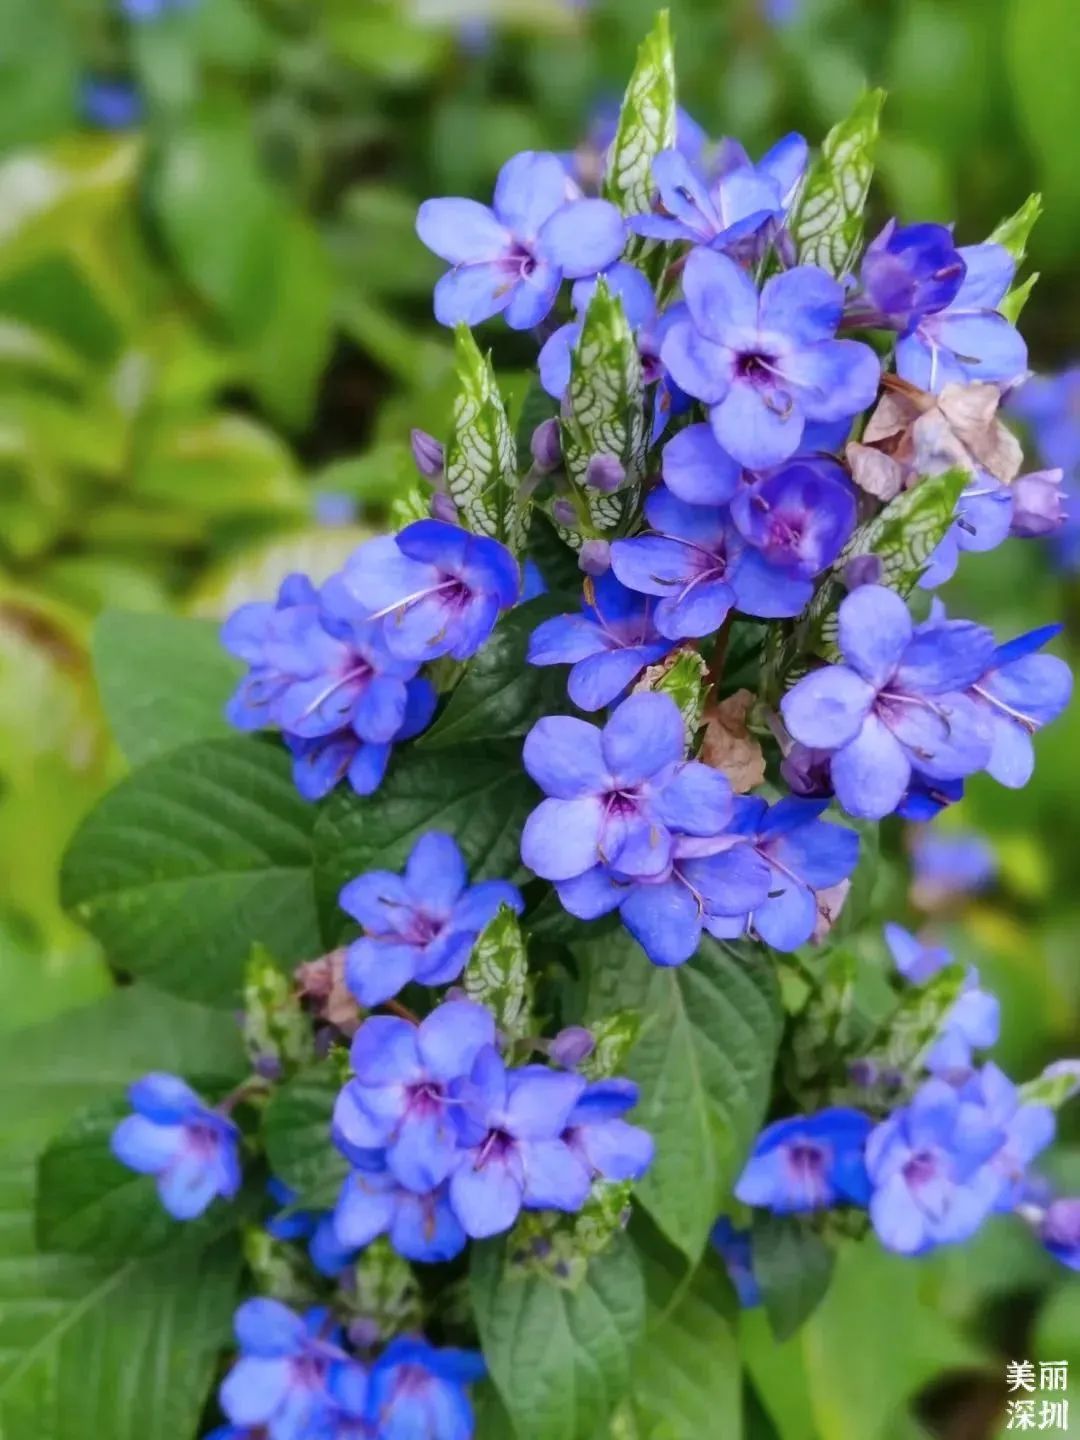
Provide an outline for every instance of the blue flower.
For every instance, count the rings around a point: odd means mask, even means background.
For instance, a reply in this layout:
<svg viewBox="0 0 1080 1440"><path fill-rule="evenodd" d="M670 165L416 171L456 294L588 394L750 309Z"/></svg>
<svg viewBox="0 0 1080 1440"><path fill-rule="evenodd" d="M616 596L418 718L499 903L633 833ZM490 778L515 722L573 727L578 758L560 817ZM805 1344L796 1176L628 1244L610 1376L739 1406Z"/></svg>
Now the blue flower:
<svg viewBox="0 0 1080 1440"><path fill-rule="evenodd" d="M448 1177L455 1160L458 1138L451 1123L449 1093L453 1081L469 1074L480 1050L495 1043L494 1017L483 1007L467 1001L449 1001L439 1006L417 1026L394 1016L371 1016L361 1024L351 1044L351 1062L354 1075L339 1095L334 1112L334 1126L350 1145L363 1150L384 1150L385 1165L400 1184L421 1195L432 1190Z"/></svg>
<svg viewBox="0 0 1080 1440"><path fill-rule="evenodd" d="M943 947L926 944L901 926L890 922L884 926L885 939L897 970L910 984L923 985L953 961L950 952Z"/></svg>
<svg viewBox="0 0 1080 1440"><path fill-rule="evenodd" d="M341 892L340 905L364 927L365 934L348 947L345 976L350 989L363 1006L376 1006L395 995L412 980L430 986L446 984L460 976L479 934L505 904L519 914L524 906L519 891L507 881L495 880L469 886L465 860L451 836L433 830L417 839L401 876L387 871L371 871L348 883Z"/></svg>
<svg viewBox="0 0 1080 1440"><path fill-rule="evenodd" d="M742 537L759 552L767 564L785 575L809 580L834 563L849 538L856 524L855 491L842 467L829 459L795 459L739 488L731 503L731 516Z"/></svg>
<svg viewBox="0 0 1080 1440"><path fill-rule="evenodd" d="M575 1074L532 1065L508 1072L494 1047L481 1050L469 1079L454 1085L457 1104L451 1111L462 1151L449 1182L450 1201L455 1214L469 1236L480 1240L510 1228L522 1208L579 1211L589 1194L591 1177L588 1165L563 1138L575 1107L586 1089L586 1080Z"/></svg>
<svg viewBox="0 0 1080 1440"><path fill-rule="evenodd" d="M364 1371L341 1349L341 1337L325 1308L312 1308L301 1318L282 1303L265 1297L245 1301L235 1313L234 1328L241 1354L219 1389L219 1402L228 1419L237 1427L265 1427L267 1440L302 1440L332 1427L338 1409L332 1391L347 1384L364 1385Z"/></svg>
<svg viewBox="0 0 1080 1440"><path fill-rule="evenodd" d="M1058 374L1031 376L1009 398L1009 411L1031 428L1041 459L1048 465L1069 472L1080 466L1080 365L1072 365Z"/></svg>
<svg viewBox="0 0 1080 1440"><path fill-rule="evenodd" d="M139 124L143 117L144 108L142 99L137 89L127 81L88 77L82 81L80 88L81 113L89 124L103 130L116 131L129 129Z"/></svg>
<svg viewBox="0 0 1080 1440"><path fill-rule="evenodd" d="M120 0L120 7L124 15L133 22L139 23L153 21L171 12L190 8L196 0Z"/></svg>
<svg viewBox="0 0 1080 1440"><path fill-rule="evenodd" d="M353 1250L363 1249L381 1235L387 1235L394 1250L407 1259L421 1263L437 1263L453 1259L465 1248L467 1237L450 1204L448 1187L444 1184L424 1194L419 1194L401 1185L388 1170L355 1167L344 1182L333 1213L334 1232L339 1242Z"/></svg>
<svg viewBox="0 0 1080 1440"><path fill-rule="evenodd" d="M1058 468L1031 472L1017 477L1011 485L1013 500L1010 535L1016 538L1043 539L1061 530L1068 518L1066 503L1069 494L1062 485L1063 471Z"/></svg>
<svg viewBox="0 0 1080 1440"><path fill-rule="evenodd" d="M568 880L599 865L609 865L628 877L664 874L672 862L674 829L686 834L715 835L723 830L731 811L731 790L723 775L698 762L686 761L683 719L673 700L659 693L632 695L617 708L603 730L573 717L553 716L539 720L526 737L523 755L526 770L548 796L526 820L521 845L522 860L540 876L553 881Z"/></svg>
<svg viewBox="0 0 1080 1440"><path fill-rule="evenodd" d="M625 588L610 571L586 586L591 599L578 614L559 615L540 624L529 639L528 662L537 666L572 664L567 689L573 702L584 710L596 710L611 703L627 688L644 668L660 661L671 649L671 642L660 635L652 620L653 601Z"/></svg>
<svg viewBox="0 0 1080 1440"><path fill-rule="evenodd" d="M409 525L395 537L383 536L364 543L347 561L342 574L324 586L324 600L335 615L384 620L384 637L392 655L419 662L446 655L461 661L473 655L488 638L501 611L511 608L519 598L521 579L518 565L507 548L493 538L477 536L441 520L422 520Z"/></svg>
<svg viewBox="0 0 1080 1440"><path fill-rule="evenodd" d="M638 1103L639 1093L637 1085L627 1079L609 1078L588 1085L571 1112L562 1139L586 1166L590 1174L611 1181L635 1181L641 1178L651 1163L654 1152L654 1143L651 1135L643 1129L626 1122L622 1117Z"/></svg>
<svg viewBox="0 0 1080 1440"><path fill-rule="evenodd" d="M924 1063L928 1070L950 1080L965 1078L971 1071L972 1051L987 1049L998 1041L1000 1030L1000 1003L994 995L981 988L977 971L972 966L968 971L959 994L942 1020L941 1031L927 1053Z"/></svg>
<svg viewBox="0 0 1080 1440"><path fill-rule="evenodd" d="M511 329L528 329L540 323L551 310L563 278L578 279L597 274L618 259L627 238L624 223L616 207L604 200L582 199L557 155L525 151L509 160L498 173L492 209L467 198L444 198L425 201L417 214L416 231L424 244L452 266L435 287L435 315L440 323L475 325L502 311Z"/></svg>
<svg viewBox="0 0 1080 1440"><path fill-rule="evenodd" d="M714 1225L710 1235L711 1242L724 1263L729 1278L742 1308L754 1308L762 1303L762 1295L753 1269L752 1256L752 1238L750 1230L738 1230L727 1217L721 1217Z"/></svg>
<svg viewBox="0 0 1080 1440"><path fill-rule="evenodd" d="M899 225L892 219L866 249L860 273L862 295L849 309L849 317L858 323L897 330L902 336L909 335L921 319L944 309L956 299L966 274L966 265L955 245L950 227L937 224Z"/></svg>
<svg viewBox="0 0 1080 1440"><path fill-rule="evenodd" d="M808 1116L797 1116L770 1124L758 1137L752 1153L733 1191L741 1202L782 1214L803 1213L843 1204L866 1205L870 1192L864 1156L865 1144L873 1122L859 1110L833 1107Z"/></svg>
<svg viewBox="0 0 1080 1440"><path fill-rule="evenodd" d="M987 840L977 834L960 832L938 833L927 831L917 835L912 844L913 900L921 909L933 909L970 894L985 890L996 877L998 863L994 850Z"/></svg>
<svg viewBox="0 0 1080 1440"><path fill-rule="evenodd" d="M1060 624L1037 629L996 648L989 665L969 690L992 731L992 751L986 767L993 779L1010 788L1022 788L1030 778L1034 767L1033 733L1062 713L1072 694L1072 674L1067 664L1058 657L1036 653L1062 630Z"/></svg>
<svg viewBox="0 0 1080 1440"><path fill-rule="evenodd" d="M1004 1133L980 1105L965 1101L953 1086L938 1078L925 1081L909 1104L897 1110L871 1133L866 1148L866 1164L873 1190L869 1204L870 1218L879 1239L888 1249L910 1255L920 1254L937 1245L961 1242L975 1234L996 1205L1001 1191L1001 1176L986 1163L1002 1144Z"/></svg>
<svg viewBox="0 0 1080 1440"><path fill-rule="evenodd" d="M662 470L665 487L680 501L697 506L719 506L728 502L737 492L742 475L742 466L725 452L717 442L708 423L697 423L688 426L671 438L663 449Z"/></svg>
<svg viewBox="0 0 1080 1440"><path fill-rule="evenodd" d="M802 744L832 752L831 777L837 797L851 815L877 819L895 810L907 790L914 768L932 778L955 779L983 768L991 756L991 728L973 700L962 692L985 671L995 648L991 632L970 622L935 620L915 628L905 604L895 593L876 586L861 586L847 596L839 608L839 646L847 664L828 666L803 677L786 695L780 705L787 729Z"/></svg>
<svg viewBox="0 0 1080 1440"><path fill-rule="evenodd" d="M1042 1215L1038 1225L1038 1235L1046 1250L1056 1259L1071 1269L1080 1271L1080 1196L1053 1200Z"/></svg>
<svg viewBox="0 0 1080 1440"><path fill-rule="evenodd" d="M338 1239L331 1212L287 1208L293 1206L297 1198L297 1193L279 1179L273 1178L267 1184L268 1192L276 1202L286 1208L266 1222L266 1230L275 1239L285 1242L307 1241L309 1257L319 1273L331 1278L336 1277L351 1263L355 1253L353 1249L342 1245Z"/></svg>
<svg viewBox="0 0 1080 1440"><path fill-rule="evenodd" d="M239 1130L225 1115L208 1107L184 1081L169 1074L151 1073L130 1086L128 1094L135 1113L121 1121L111 1135L111 1149L115 1158L132 1170L156 1177L158 1193L167 1212L178 1220L192 1219L202 1214L217 1195L230 1200L239 1192L241 1174L238 1154Z"/></svg>
<svg viewBox="0 0 1080 1440"><path fill-rule="evenodd" d="M660 354L677 385L709 406L709 420L718 443L735 460L751 469L774 465L797 452L807 421L839 422L870 406L877 393L881 367L872 349L856 341L834 339L843 311L843 287L816 266L800 266L768 279L759 297L749 276L725 255L697 249L687 259L683 280L689 317L669 329Z"/></svg>
<svg viewBox="0 0 1080 1440"><path fill-rule="evenodd" d="M360 1434L383 1440L470 1440L474 1431L474 1418L466 1387L482 1379L487 1371L480 1353L455 1349L435 1349L422 1339L398 1337L389 1344L369 1371L364 1417L368 1426Z"/></svg>
<svg viewBox="0 0 1080 1440"><path fill-rule="evenodd" d="M659 633L673 639L704 636L716 632L734 607L748 614L772 618L799 614L812 595L812 584L791 571L770 565L765 557L741 537L725 507L684 503L663 486L649 493L644 511L653 533L611 543L611 566L621 583L638 592L659 597L654 620Z"/></svg>
<svg viewBox="0 0 1080 1440"><path fill-rule="evenodd" d="M964 384L975 381L1010 382L1023 375L1027 367L1027 347L1016 329L998 310L1014 279L1016 262L1002 246L990 242L961 248L957 252L967 268L963 281L952 302L943 309L921 316L911 333L898 340L895 365L901 378L937 394L949 383Z"/></svg>
<svg viewBox="0 0 1080 1440"><path fill-rule="evenodd" d="M1001 483L985 471L979 470L960 495L956 510L956 519L928 558L925 569L918 582L921 589L935 589L952 577L956 570L961 552L985 553L995 549L1009 537L1014 515L1014 492L1012 487Z"/></svg>
<svg viewBox="0 0 1080 1440"><path fill-rule="evenodd" d="M1019 1090L995 1064L987 1063L963 1083L959 1091L962 1102L979 1106L988 1119L1002 1133L1002 1141L987 1163L999 1179L1001 1188L994 1207L1000 1211L1012 1211L1022 1201L1026 1188L1027 1171L1031 1163L1054 1139L1056 1122L1053 1110L1044 1105L1022 1103Z"/></svg>
<svg viewBox="0 0 1080 1440"><path fill-rule="evenodd" d="M903 819L915 822L924 822L933 819L943 810L963 798L964 780L938 780L921 774L917 769L913 769L910 783L895 812Z"/></svg>
<svg viewBox="0 0 1080 1440"><path fill-rule="evenodd" d="M249 669L226 706L226 719L241 730L257 730L277 723L277 704L295 681L293 666L307 667L307 658L294 642L295 633L305 631L318 612L318 593L307 578L299 574L292 574L283 579L275 602L253 602L241 606L231 613L222 626L221 639L225 649L248 665Z"/></svg>
<svg viewBox="0 0 1080 1440"><path fill-rule="evenodd" d="M712 178L680 149L663 150L653 161L653 175L659 191L658 213L629 217L628 226L637 235L668 241L687 241L719 251L730 250L772 225L782 222L805 171L808 148L804 137L791 133L774 146L755 167L746 156L729 151L721 171Z"/></svg>

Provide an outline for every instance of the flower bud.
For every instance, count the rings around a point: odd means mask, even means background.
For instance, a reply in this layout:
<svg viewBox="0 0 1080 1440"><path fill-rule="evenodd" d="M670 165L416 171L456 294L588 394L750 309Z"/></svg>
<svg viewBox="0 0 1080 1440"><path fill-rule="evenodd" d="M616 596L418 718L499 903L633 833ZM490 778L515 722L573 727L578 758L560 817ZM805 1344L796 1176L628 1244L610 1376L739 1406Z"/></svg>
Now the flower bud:
<svg viewBox="0 0 1080 1440"><path fill-rule="evenodd" d="M781 764L781 774L792 793L802 798L826 798L833 794L830 772L831 752L811 748L796 742Z"/></svg>
<svg viewBox="0 0 1080 1440"><path fill-rule="evenodd" d="M609 454L599 454L591 457L587 466L584 479L586 485L604 494L615 493L624 482L626 473L624 467L617 457Z"/></svg>
<svg viewBox="0 0 1080 1440"><path fill-rule="evenodd" d="M881 582L883 570L881 559L876 555L870 553L853 557L843 569L842 580L846 588L850 591L865 585L876 585Z"/></svg>
<svg viewBox="0 0 1080 1440"><path fill-rule="evenodd" d="M1051 469L1020 476L1012 483L1013 511L1010 534L1019 538L1042 538L1059 529L1066 519L1063 493L1061 487L1063 470Z"/></svg>
<svg viewBox="0 0 1080 1440"><path fill-rule="evenodd" d="M579 568L583 573L594 576L603 575L610 567L610 545L608 541L600 539L592 539L584 542L579 553Z"/></svg>
<svg viewBox="0 0 1080 1440"><path fill-rule="evenodd" d="M549 1056L557 1064L569 1069L574 1068L591 1054L595 1047L595 1041L589 1030L580 1026L571 1026L560 1031L550 1043Z"/></svg>
<svg viewBox="0 0 1080 1440"><path fill-rule="evenodd" d="M420 429L414 428L410 437L412 453L417 469L422 477L434 482L441 480L444 472L445 454L443 445L434 437Z"/></svg>
<svg viewBox="0 0 1080 1440"><path fill-rule="evenodd" d="M448 495L441 493L436 493L431 497L430 506L432 518L451 524L458 524L458 514L456 506L453 501Z"/></svg>
<svg viewBox="0 0 1080 1440"><path fill-rule="evenodd" d="M578 521L577 512L572 502L564 498L557 498L552 505L552 515L557 524L572 529L576 529Z"/></svg>
<svg viewBox="0 0 1080 1440"><path fill-rule="evenodd" d="M537 469L544 473L548 473L558 468L562 463L561 436L558 419L552 417L542 422L533 432L530 442L530 450Z"/></svg>

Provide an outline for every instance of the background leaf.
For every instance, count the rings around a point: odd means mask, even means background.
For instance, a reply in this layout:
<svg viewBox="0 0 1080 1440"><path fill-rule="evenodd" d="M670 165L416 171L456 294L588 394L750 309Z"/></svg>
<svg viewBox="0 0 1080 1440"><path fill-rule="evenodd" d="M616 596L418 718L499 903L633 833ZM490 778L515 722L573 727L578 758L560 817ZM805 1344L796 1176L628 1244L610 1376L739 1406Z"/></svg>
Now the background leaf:
<svg viewBox="0 0 1080 1440"><path fill-rule="evenodd" d="M337 1066L324 1062L311 1067L276 1089L263 1117L263 1136L271 1171L306 1200L313 1194L326 1197L331 1204L348 1172L348 1164L329 1140L333 1106L345 1078Z"/></svg>
<svg viewBox="0 0 1080 1440"><path fill-rule="evenodd" d="M755 1212L752 1245L754 1275L758 1282L766 1312L776 1338L781 1341L788 1339L798 1330L824 1297L832 1275L834 1255L819 1235L804 1222L792 1218Z"/></svg>

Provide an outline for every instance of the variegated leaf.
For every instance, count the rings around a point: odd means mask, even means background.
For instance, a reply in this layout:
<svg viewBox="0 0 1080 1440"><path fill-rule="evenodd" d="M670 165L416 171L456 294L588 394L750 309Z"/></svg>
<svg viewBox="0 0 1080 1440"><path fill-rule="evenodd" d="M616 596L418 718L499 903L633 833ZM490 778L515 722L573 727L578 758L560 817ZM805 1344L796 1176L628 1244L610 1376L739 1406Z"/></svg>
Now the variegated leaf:
<svg viewBox="0 0 1080 1440"><path fill-rule="evenodd" d="M1080 1060L1062 1060L1051 1064L1036 1078L1019 1087L1022 1103L1044 1105L1056 1110L1069 1100L1080 1093Z"/></svg>
<svg viewBox="0 0 1080 1440"><path fill-rule="evenodd" d="M480 935L464 973L462 983L467 995L490 1010L502 1030L515 1039L523 1034L528 1022L528 973L525 943L517 917L508 906L502 906L496 916Z"/></svg>
<svg viewBox="0 0 1080 1440"><path fill-rule="evenodd" d="M824 140L820 154L810 169L791 228L800 263L814 263L838 278L848 273L860 244L866 199L873 172L873 160L885 92L875 89L862 96L850 116L833 127Z"/></svg>
<svg viewBox="0 0 1080 1440"><path fill-rule="evenodd" d="M587 529L600 535L613 533L635 504L644 464L646 441L641 364L636 342L619 297L601 280L591 298L572 357L570 384L562 418L562 443L565 466L585 515L581 516ZM603 493L585 483L590 460L610 456L624 468L624 479L617 492Z"/></svg>
<svg viewBox="0 0 1080 1440"><path fill-rule="evenodd" d="M701 725L705 702L709 687L707 662L698 651L688 646L675 652L664 660L646 669L634 689L653 691L667 695L674 700L682 715L688 743L692 741Z"/></svg>
<svg viewBox="0 0 1080 1440"><path fill-rule="evenodd" d="M460 387L454 403L454 424L446 455L447 488L466 527L475 533L500 539L518 553L524 544L524 514L517 495L518 482L514 439L489 355L482 355L468 327L458 324L455 335L456 369Z"/></svg>
<svg viewBox="0 0 1080 1440"><path fill-rule="evenodd" d="M652 161L661 151L674 147L676 139L676 82L668 12L660 11L653 29L640 46L636 65L624 97L615 138L608 156L604 193L625 215L645 213L650 209L653 191Z"/></svg>

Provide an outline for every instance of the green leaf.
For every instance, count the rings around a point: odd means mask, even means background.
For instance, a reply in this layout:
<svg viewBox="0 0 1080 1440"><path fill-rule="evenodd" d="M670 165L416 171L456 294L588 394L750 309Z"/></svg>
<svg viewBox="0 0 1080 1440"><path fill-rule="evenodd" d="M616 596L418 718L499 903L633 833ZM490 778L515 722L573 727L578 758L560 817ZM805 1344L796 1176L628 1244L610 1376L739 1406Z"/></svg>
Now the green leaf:
<svg viewBox="0 0 1080 1440"><path fill-rule="evenodd" d="M95 623L92 642L95 676L110 728L128 760L135 766L193 741L231 734L224 717L224 706L244 667L223 649L216 623L163 614L138 614L109 610Z"/></svg>
<svg viewBox="0 0 1080 1440"><path fill-rule="evenodd" d="M517 1440L591 1440L632 1383L634 1357L645 1325L645 1297L639 1261L625 1236L619 1236L606 1251L591 1260L578 1289L565 1288L542 1276L518 1270L507 1262L505 1242L493 1241L473 1245L470 1274L473 1303L483 1351L493 1381L512 1420Z"/></svg>
<svg viewBox="0 0 1080 1440"><path fill-rule="evenodd" d="M495 1017L499 1029L515 1039L523 1034L528 1021L528 963L525 943L517 915L504 904L479 937L463 974L461 983L467 995L490 1010Z"/></svg>
<svg viewBox="0 0 1080 1440"><path fill-rule="evenodd" d="M821 1302L828 1288L833 1272L834 1254L818 1234L800 1220L756 1211L754 1218L752 1245L753 1267L772 1330L777 1340L783 1342L797 1332Z"/></svg>
<svg viewBox="0 0 1080 1440"><path fill-rule="evenodd" d="M420 748L436 750L482 740L498 740L525 734L540 716L564 709L566 674L563 668L530 666L526 658L531 635L539 623L560 612L562 605L550 596L541 596L515 608L500 620L489 640L468 665L441 715L417 743Z"/></svg>
<svg viewBox="0 0 1080 1440"><path fill-rule="evenodd" d="M454 426L446 451L446 485L468 528L478 534L491 536L507 544L516 554L524 544L524 512L519 502L515 444L490 357L481 353L468 327L460 323L455 330L455 356L459 388L454 404Z"/></svg>
<svg viewBox="0 0 1080 1440"><path fill-rule="evenodd" d="M1023 310L1040 276L1040 272L1033 272L1019 285L1013 287L1005 296L997 307L999 311L1011 324L1016 325Z"/></svg>
<svg viewBox="0 0 1080 1440"><path fill-rule="evenodd" d="M300 484L294 460L281 439L266 426L239 414L219 412L158 424L139 453L134 481L138 495L195 508L206 521L254 515L262 519L279 515L298 518L306 513L309 499Z"/></svg>
<svg viewBox="0 0 1080 1440"><path fill-rule="evenodd" d="M0 1175L0 1431L6 1440L81 1440L93 1434L115 1440L194 1440L222 1347L227 1347L239 1276L239 1249L228 1239L205 1249L200 1236L187 1233L163 1254L148 1258L121 1256L105 1261L36 1253L33 1238L33 1166L9 1156Z"/></svg>
<svg viewBox="0 0 1080 1440"><path fill-rule="evenodd" d="M781 1025L781 1012L773 965L764 946L731 946L706 939L692 961L672 969L653 966L633 939L621 932L612 939L574 947L588 981L587 1022L623 1009L640 1010L646 1018L623 1072L640 1084L642 1097L631 1118L652 1133L657 1146L653 1162L636 1194L668 1239L694 1261L700 1256L714 1221L726 1201L766 1110Z"/></svg>
<svg viewBox="0 0 1080 1440"><path fill-rule="evenodd" d="M331 1142L330 1133L334 1104L344 1082L343 1071L335 1058L311 1066L277 1089L263 1115L263 1138L272 1172L305 1199L312 1195L325 1196L331 1205L348 1173L348 1164Z"/></svg>
<svg viewBox="0 0 1080 1440"><path fill-rule="evenodd" d="M989 243L996 243L1006 249L1019 266L1025 257L1028 243L1032 230L1042 211L1042 195L1033 192L1016 213L1000 222L988 238Z"/></svg>
<svg viewBox="0 0 1080 1440"><path fill-rule="evenodd" d="M64 1013L56 1018L5 1036L0 1053L0 1133L13 1141L52 1134L86 1106L112 1099L122 1088L151 1069L175 1073L225 1088L242 1077L246 1064L234 1015L181 1000L145 985L137 984L119 989L95 1003Z"/></svg>
<svg viewBox="0 0 1080 1440"><path fill-rule="evenodd" d="M675 146L677 121L675 68L668 12L662 9L657 16L653 29L639 47L637 61L622 103L615 139L608 154L604 191L606 198L616 204L624 215L642 214L650 210L655 187L651 164L658 153Z"/></svg>
<svg viewBox="0 0 1080 1440"><path fill-rule="evenodd" d="M488 743L435 751L410 748L393 758L388 776L374 796L364 798L338 790L319 811L314 840L317 897L327 946L339 943L349 922L337 905L343 884L370 869L401 869L419 836L432 828L452 834L464 853L472 879L512 878L519 869L520 834L526 816L538 801L537 791L522 768L520 744L514 742Z"/></svg>
<svg viewBox="0 0 1080 1440"><path fill-rule="evenodd" d="M321 949L314 907L311 841L316 812L294 790L289 757L277 744L245 737L190 745L148 763L107 795L82 823L71 842L61 869L61 896L66 909L100 939L114 965L185 997L226 1005L236 1004L241 994L244 967L254 943L267 944L285 965L316 956Z"/></svg>
<svg viewBox="0 0 1080 1440"><path fill-rule="evenodd" d="M685 1259L652 1230L635 1222L632 1229L644 1267L648 1307L645 1339L635 1360L633 1387L628 1403L639 1434L659 1440L700 1440L706 1436L740 1435L741 1399L741 1368L733 1329L734 1298L722 1263L710 1252L690 1276Z"/></svg>
<svg viewBox="0 0 1080 1440"><path fill-rule="evenodd" d="M102 1258L121 1258L149 1254L182 1237L199 1231L219 1234L230 1216L230 1205L216 1204L208 1216L195 1222L178 1222L164 1209L152 1177L132 1172L112 1155L109 1142L117 1123L132 1111L129 1104L118 1100L82 1113L46 1147L39 1161L36 1212L37 1245L44 1252L80 1254Z"/></svg>
<svg viewBox="0 0 1080 1440"><path fill-rule="evenodd" d="M823 142L821 153L810 168L791 227L800 263L817 264L838 278L848 273L861 241L865 204L873 173L873 161L885 91L872 89L859 100L850 116L832 128Z"/></svg>
<svg viewBox="0 0 1080 1440"><path fill-rule="evenodd" d="M600 534L613 531L632 510L640 487L646 444L641 363L637 346L620 298L600 279L590 300L572 356L568 400L561 422L563 457L567 473L576 486L576 499L582 527ZM585 483L590 461L603 457L620 463L625 475L616 493L603 493Z"/></svg>
<svg viewBox="0 0 1080 1440"><path fill-rule="evenodd" d="M1041 1075L1021 1086L1020 1091L1022 1103L1044 1105L1057 1110L1080 1092L1080 1065L1075 1061L1064 1060L1047 1067Z"/></svg>

